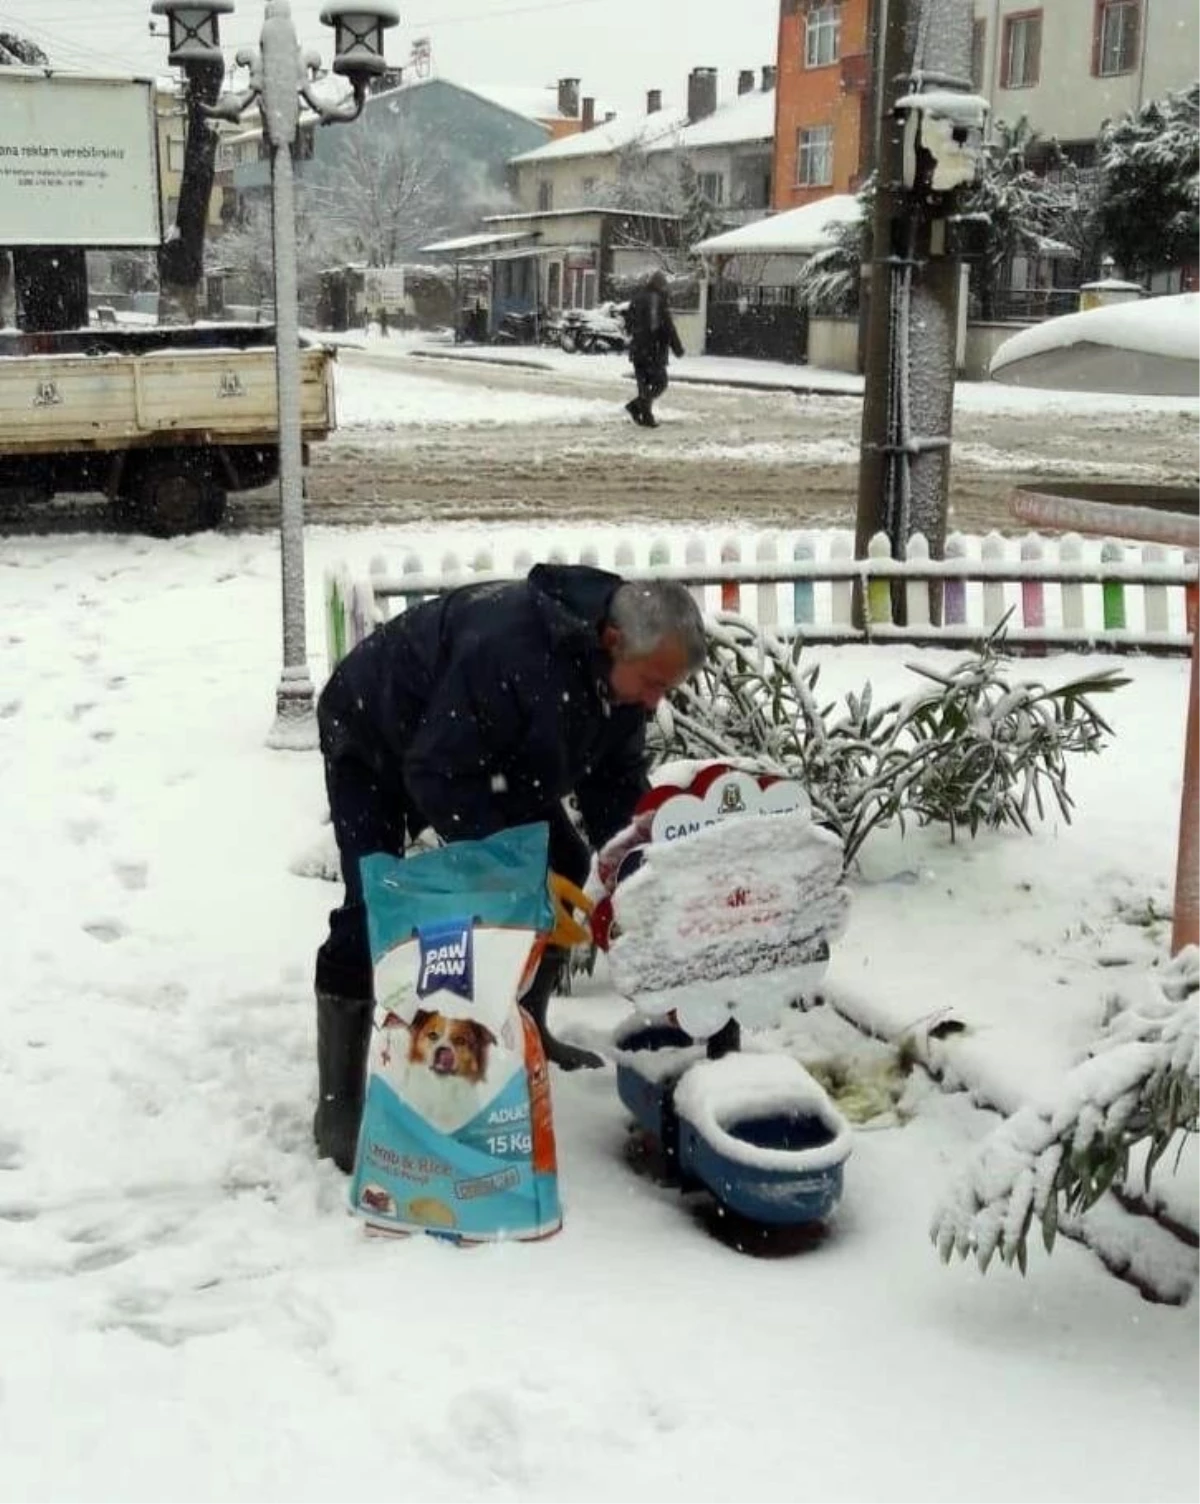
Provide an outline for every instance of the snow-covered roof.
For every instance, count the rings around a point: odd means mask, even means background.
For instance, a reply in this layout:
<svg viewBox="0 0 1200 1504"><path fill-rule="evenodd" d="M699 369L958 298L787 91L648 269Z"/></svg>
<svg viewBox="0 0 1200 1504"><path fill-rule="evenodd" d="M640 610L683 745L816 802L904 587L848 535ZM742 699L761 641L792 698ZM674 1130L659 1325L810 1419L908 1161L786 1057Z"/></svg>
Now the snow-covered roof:
<svg viewBox="0 0 1200 1504"><path fill-rule="evenodd" d="M855 195L835 194L806 205L759 220L698 242L692 249L706 255L773 254L809 254L833 244L829 226L856 223L862 213Z"/></svg>
<svg viewBox="0 0 1200 1504"><path fill-rule="evenodd" d="M1194 395L1200 385L1200 294L1189 293L1121 303L1058 317L1019 332L1006 341L994 355L988 372L992 377L1021 384L1083 390L1115 390Z"/></svg>
<svg viewBox="0 0 1200 1504"><path fill-rule="evenodd" d="M487 246L511 246L514 242L530 240L530 232L502 232L480 233L463 236L428 244L419 248L423 253L448 253L478 249Z"/></svg>
<svg viewBox="0 0 1200 1504"><path fill-rule="evenodd" d="M657 111L650 114L618 116L609 122L596 125L589 131L580 131L514 157L511 161L517 164L548 162L566 159L605 155L633 146L649 149L653 143L667 137L675 139L687 124L686 112L674 109Z"/></svg>
<svg viewBox="0 0 1200 1504"><path fill-rule="evenodd" d="M758 90L747 93L718 107L713 113L683 128L674 140L657 142L650 150L666 150L676 145L686 150L774 139L776 93L773 89L766 91Z"/></svg>
<svg viewBox="0 0 1200 1504"><path fill-rule="evenodd" d="M521 115L535 123L562 117L558 103L557 90L549 88L483 84L471 84L466 87L472 92L514 114Z"/></svg>
<svg viewBox="0 0 1200 1504"><path fill-rule="evenodd" d="M486 224L544 220L565 217L574 217L592 214L613 217L624 217L644 219L655 219L674 222L678 220L678 215L653 211L623 208L618 206L581 205L573 207L548 210L521 211L483 217L482 222Z"/></svg>
<svg viewBox="0 0 1200 1504"><path fill-rule="evenodd" d="M557 87L540 86L466 84L437 74L422 78L405 79L393 89L383 90L369 97L369 104L401 93L405 93L438 84L471 94L513 114L535 123L544 124L551 121L578 117L564 116L559 108Z"/></svg>

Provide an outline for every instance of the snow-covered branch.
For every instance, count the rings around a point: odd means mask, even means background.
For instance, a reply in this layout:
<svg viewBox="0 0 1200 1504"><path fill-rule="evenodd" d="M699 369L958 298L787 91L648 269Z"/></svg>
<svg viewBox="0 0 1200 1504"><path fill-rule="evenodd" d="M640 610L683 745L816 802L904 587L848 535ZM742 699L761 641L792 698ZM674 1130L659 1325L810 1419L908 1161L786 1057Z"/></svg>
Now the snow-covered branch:
<svg viewBox="0 0 1200 1504"><path fill-rule="evenodd" d="M719 756L756 759L763 765L801 778L822 821L839 834L849 863L872 830L912 815L920 824L939 822L971 831L1010 824L1029 831L1032 816L1045 817L1045 793L1068 821L1067 753L1096 753L1109 729L1090 698L1129 682L1110 671L1051 688L1033 681L1009 681L1002 672L1003 632L999 629L976 656L965 658L945 674L914 666L927 685L900 702L875 705L870 683L839 707L817 703L818 668L800 667L800 638L788 643L741 617L722 613L710 627L708 659L695 676L673 694L650 739L658 759Z"/></svg>
<svg viewBox="0 0 1200 1504"><path fill-rule="evenodd" d="M1144 979L1144 999L1117 1014L1096 1043L1089 1058L1066 1075L1056 1102L1045 1108L1024 1106L983 1141L949 1190L934 1216L930 1234L943 1260L974 1255L984 1271L998 1253L1004 1263L1026 1269L1028 1235L1036 1218L1047 1251L1052 1250L1061 1217L1084 1212L1127 1175L1132 1149L1147 1144L1146 1185L1163 1156L1196 1130L1200 1097L1200 951L1190 946Z"/></svg>

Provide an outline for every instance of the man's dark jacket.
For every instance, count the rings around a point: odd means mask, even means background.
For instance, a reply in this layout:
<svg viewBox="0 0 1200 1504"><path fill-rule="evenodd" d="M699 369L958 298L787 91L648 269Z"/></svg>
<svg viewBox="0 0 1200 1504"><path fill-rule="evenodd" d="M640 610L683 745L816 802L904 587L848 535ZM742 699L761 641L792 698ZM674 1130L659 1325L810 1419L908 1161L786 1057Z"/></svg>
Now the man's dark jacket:
<svg viewBox="0 0 1200 1504"><path fill-rule="evenodd" d="M684 352L671 314L668 295L665 291L652 287L641 287L632 297L628 313L628 326L630 334L630 358L636 364L666 366L669 348L679 358Z"/></svg>
<svg viewBox="0 0 1200 1504"><path fill-rule="evenodd" d="M469 585L409 609L373 632L336 667L319 699L322 745L326 758L350 757L365 763L405 797L411 830L428 823L445 839L474 839L513 825L552 818L563 796L574 791L591 844L598 847L625 824L646 784L644 709L609 702L608 661L598 637L620 577L588 566L537 565L522 583Z"/></svg>

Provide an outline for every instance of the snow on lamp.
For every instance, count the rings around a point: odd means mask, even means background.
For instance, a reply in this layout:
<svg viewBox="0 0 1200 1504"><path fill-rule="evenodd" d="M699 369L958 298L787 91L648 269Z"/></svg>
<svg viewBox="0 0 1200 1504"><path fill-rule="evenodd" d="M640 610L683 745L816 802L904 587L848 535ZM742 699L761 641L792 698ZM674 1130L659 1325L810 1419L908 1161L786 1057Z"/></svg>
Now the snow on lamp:
<svg viewBox="0 0 1200 1504"><path fill-rule="evenodd" d="M334 0L321 11L320 21L335 28L335 56L332 66L335 73L347 77L353 86L356 96L363 95L370 80L383 74L387 68L383 46L383 31L399 23L399 13L393 6L373 0Z"/></svg>
<svg viewBox="0 0 1200 1504"><path fill-rule="evenodd" d="M219 16L234 11L234 0L206 0L205 4L192 0L153 0L151 12L167 16L169 36L169 59L170 65L184 67L193 63L221 62L222 56L219 41Z"/></svg>

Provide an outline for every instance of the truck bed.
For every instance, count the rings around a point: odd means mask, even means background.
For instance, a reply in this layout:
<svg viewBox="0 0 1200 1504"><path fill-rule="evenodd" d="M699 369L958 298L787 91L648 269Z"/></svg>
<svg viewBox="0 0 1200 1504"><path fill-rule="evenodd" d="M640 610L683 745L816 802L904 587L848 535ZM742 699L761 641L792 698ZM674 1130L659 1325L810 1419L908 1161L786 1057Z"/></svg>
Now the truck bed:
<svg viewBox="0 0 1200 1504"><path fill-rule="evenodd" d="M109 449L168 443L173 445L272 442L278 438L274 349L163 350L144 354L43 355L0 358L0 451L10 455ZM301 351L301 421L304 440L324 439L335 425L332 360L327 350L310 348Z"/></svg>

